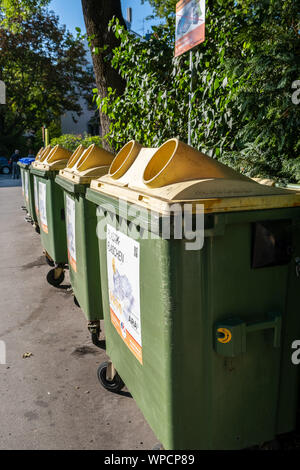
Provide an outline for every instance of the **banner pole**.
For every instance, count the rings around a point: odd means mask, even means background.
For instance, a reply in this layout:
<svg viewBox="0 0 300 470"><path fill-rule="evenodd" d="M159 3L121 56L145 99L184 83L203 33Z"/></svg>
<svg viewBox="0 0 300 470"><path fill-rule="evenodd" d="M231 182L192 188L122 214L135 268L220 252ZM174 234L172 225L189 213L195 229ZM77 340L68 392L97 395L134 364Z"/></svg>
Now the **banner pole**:
<svg viewBox="0 0 300 470"><path fill-rule="evenodd" d="M189 102L188 124L188 145L192 145L191 132L192 132L191 125L191 117L192 107L193 87L193 52L191 48L190 53L190 63L189 68L191 81L190 85Z"/></svg>
<svg viewBox="0 0 300 470"><path fill-rule="evenodd" d="M48 128L45 128L45 146L46 148L49 144L49 133Z"/></svg>

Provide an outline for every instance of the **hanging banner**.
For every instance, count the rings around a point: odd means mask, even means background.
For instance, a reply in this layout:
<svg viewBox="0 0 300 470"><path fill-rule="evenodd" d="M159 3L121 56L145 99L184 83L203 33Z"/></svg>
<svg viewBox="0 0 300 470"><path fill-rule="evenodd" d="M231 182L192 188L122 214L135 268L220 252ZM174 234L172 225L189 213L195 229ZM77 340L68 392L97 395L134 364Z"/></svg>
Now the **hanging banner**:
<svg viewBox="0 0 300 470"><path fill-rule="evenodd" d="M107 261L108 281L111 321L122 339L140 363L142 364L142 339L141 324L140 301L140 249L139 242L131 238L107 224Z"/></svg>
<svg viewBox="0 0 300 470"><path fill-rule="evenodd" d="M175 53L175 57L179 56L199 44L205 41L205 0L180 0L176 6L176 32Z"/></svg>

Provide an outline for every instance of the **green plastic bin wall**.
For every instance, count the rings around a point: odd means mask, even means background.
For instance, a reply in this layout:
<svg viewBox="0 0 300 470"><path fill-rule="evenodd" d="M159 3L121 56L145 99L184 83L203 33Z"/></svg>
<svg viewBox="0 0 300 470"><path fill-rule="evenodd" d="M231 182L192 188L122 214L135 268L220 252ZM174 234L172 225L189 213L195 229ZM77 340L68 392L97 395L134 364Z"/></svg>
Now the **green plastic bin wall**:
<svg viewBox="0 0 300 470"><path fill-rule="evenodd" d="M290 189L300 191L300 184L289 184L285 187L288 189Z"/></svg>
<svg viewBox="0 0 300 470"><path fill-rule="evenodd" d="M64 194L62 188L58 185L55 182L56 171L45 171L31 168L31 174L37 178L37 181L39 197L39 218L41 238L42 245L50 257L58 264L68 264L67 250L66 231L64 205Z"/></svg>
<svg viewBox="0 0 300 470"><path fill-rule="evenodd" d="M291 361L291 342L300 338L299 303L300 278L296 275L294 254L290 264L256 269L251 268L253 227L259 222L291 220L294 253L300 255L300 208L205 215L205 238L204 247L199 251L185 251L185 240L150 239L150 227L146 217L142 226L138 249L140 253L139 263L142 352L142 365L135 357L112 324L108 292L107 255L107 241L99 239L101 279L107 353L158 438L166 449L240 449L274 439L274 435L294 430L299 386L299 370ZM259 322L258 328L262 328L270 313L280 314L282 320L280 347L273 347L280 323L274 328L257 330L247 334L246 352L239 351L239 341L226 344L216 343L216 326L231 324L230 319L240 319L246 323ZM128 233L128 218L118 210L118 200L89 189L86 197L98 206L98 222L116 226L119 232ZM99 208L108 204L114 206L116 216ZM233 344L237 348L232 358L230 349ZM217 353L215 343L222 348Z"/></svg>
<svg viewBox="0 0 300 470"><path fill-rule="evenodd" d="M67 225L67 231L69 230L68 240L73 241L73 247L68 248L69 269L70 279L74 294L88 321L101 320L103 317L102 300L100 282L100 272L98 243L96 232L97 218L94 204L87 200L85 196L87 185L83 184L75 184L57 175L55 182L64 189L65 210ZM68 217L70 220L68 224Z"/></svg>
<svg viewBox="0 0 300 470"><path fill-rule="evenodd" d="M33 194L34 198L33 200L33 204L35 212L36 220L36 222L39 226L39 199L38 182L38 178L37 176L32 174L31 169L32 171L32 167L30 167L30 174L33 181L33 186L34 190Z"/></svg>
<svg viewBox="0 0 300 470"><path fill-rule="evenodd" d="M21 165L18 163L20 167L21 184L22 186L22 196L23 194L25 204L26 204L25 199L24 184L24 172Z"/></svg>
<svg viewBox="0 0 300 470"><path fill-rule="evenodd" d="M33 178L30 171L30 166L18 162L20 169L21 176L22 182L22 189L24 197L25 204L28 214L32 217L33 221L37 223L37 217L35 209L34 196L34 183Z"/></svg>

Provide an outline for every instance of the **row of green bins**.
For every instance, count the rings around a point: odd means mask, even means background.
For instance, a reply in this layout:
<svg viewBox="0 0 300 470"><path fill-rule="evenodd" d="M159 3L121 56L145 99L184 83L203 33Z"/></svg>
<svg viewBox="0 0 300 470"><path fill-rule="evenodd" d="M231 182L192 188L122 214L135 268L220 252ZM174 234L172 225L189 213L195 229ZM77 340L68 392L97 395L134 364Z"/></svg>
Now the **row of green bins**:
<svg viewBox="0 0 300 470"><path fill-rule="evenodd" d="M33 178L30 172L31 163L36 159L32 158L23 158L18 161L18 166L20 167L20 171L22 184L22 191L24 199L25 204L24 209L26 210L27 214L26 220L32 224L38 231L38 223L34 200L34 189ZM44 149L43 148L38 151L36 158L38 158Z"/></svg>
<svg viewBox="0 0 300 470"><path fill-rule="evenodd" d="M40 227L41 241L47 261L50 265L55 266L47 273L47 281L54 286L58 286L64 281L64 269L68 259L67 254L66 229L65 223L64 200L64 195L61 187L55 183L55 177L61 169L65 168L71 156L71 152L57 145L47 155L32 163L30 171L34 178L34 182L38 196L38 215Z"/></svg>
<svg viewBox="0 0 300 470"><path fill-rule="evenodd" d="M272 440L276 435L293 430L295 426L297 401L299 393L299 372L291 359L293 341L300 338L299 303L300 271L300 196L297 192L259 184L175 139L171 139L156 150L142 148L136 156L129 152L136 145L132 142L113 163L109 174L91 182L85 197L97 206L98 227L104 227L103 234L98 230L101 282L107 351L110 361L101 365L98 374L101 383L109 390L119 390L124 382L165 449L240 449Z"/></svg>
<svg viewBox="0 0 300 470"><path fill-rule="evenodd" d="M76 302L82 309L88 322L88 327L94 344L101 347L102 343L99 338L100 334L100 322L103 318L102 303L100 283L100 271L97 239L96 234L97 219L94 204L86 199L86 190L90 184L92 178L97 178L107 173L114 157L111 153L92 144L87 150L79 146L65 169L61 170L54 181L63 189L65 196L64 200L65 206L67 242L70 279Z"/></svg>

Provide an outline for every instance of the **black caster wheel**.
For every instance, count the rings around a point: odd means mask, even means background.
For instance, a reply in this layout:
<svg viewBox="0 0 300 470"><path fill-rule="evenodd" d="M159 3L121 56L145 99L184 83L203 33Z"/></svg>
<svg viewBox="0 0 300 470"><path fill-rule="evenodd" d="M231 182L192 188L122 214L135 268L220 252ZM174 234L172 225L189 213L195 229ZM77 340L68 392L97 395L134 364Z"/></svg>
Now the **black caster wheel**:
<svg viewBox="0 0 300 470"><path fill-rule="evenodd" d="M151 449L155 451L156 450L160 451L161 450L165 450L162 444L160 442L156 444L155 444L153 448Z"/></svg>
<svg viewBox="0 0 300 470"><path fill-rule="evenodd" d="M92 343L97 346L99 342L100 332L101 332L100 327L96 327L91 330L90 329Z"/></svg>
<svg viewBox="0 0 300 470"><path fill-rule="evenodd" d="M81 308L79 303L75 295L74 298L73 297L75 305L79 308Z"/></svg>
<svg viewBox="0 0 300 470"><path fill-rule="evenodd" d="M100 331L100 327L98 330L97 328L97 332L92 332L91 335L91 340L93 344L97 347L101 349L106 350L106 344L105 340L101 340L99 339L101 330Z"/></svg>
<svg viewBox="0 0 300 470"><path fill-rule="evenodd" d="M261 446L260 445L260 450L281 450L281 446L279 441L277 440L279 439L274 439L274 440L266 442Z"/></svg>
<svg viewBox="0 0 300 470"><path fill-rule="evenodd" d="M124 386L125 385L120 376L116 373L112 381L108 380L107 380L106 376L107 368L109 364L108 362L103 362L99 367L97 371L98 380L105 389L111 392L116 393L120 392Z"/></svg>
<svg viewBox="0 0 300 470"><path fill-rule="evenodd" d="M55 265L54 261L49 258L47 257L49 256L45 256L45 260L47 264L51 267L54 267Z"/></svg>
<svg viewBox="0 0 300 470"><path fill-rule="evenodd" d="M47 280L49 284L55 287L58 287L63 281L65 276L64 275L64 271L60 268L57 268L50 270L47 275ZM61 269L61 273L57 276L57 269Z"/></svg>
<svg viewBox="0 0 300 470"><path fill-rule="evenodd" d="M106 345L105 340L100 340L100 336L101 330L100 325L100 321L90 321L88 325L88 329L90 333L92 342L95 346L105 350L106 349Z"/></svg>

